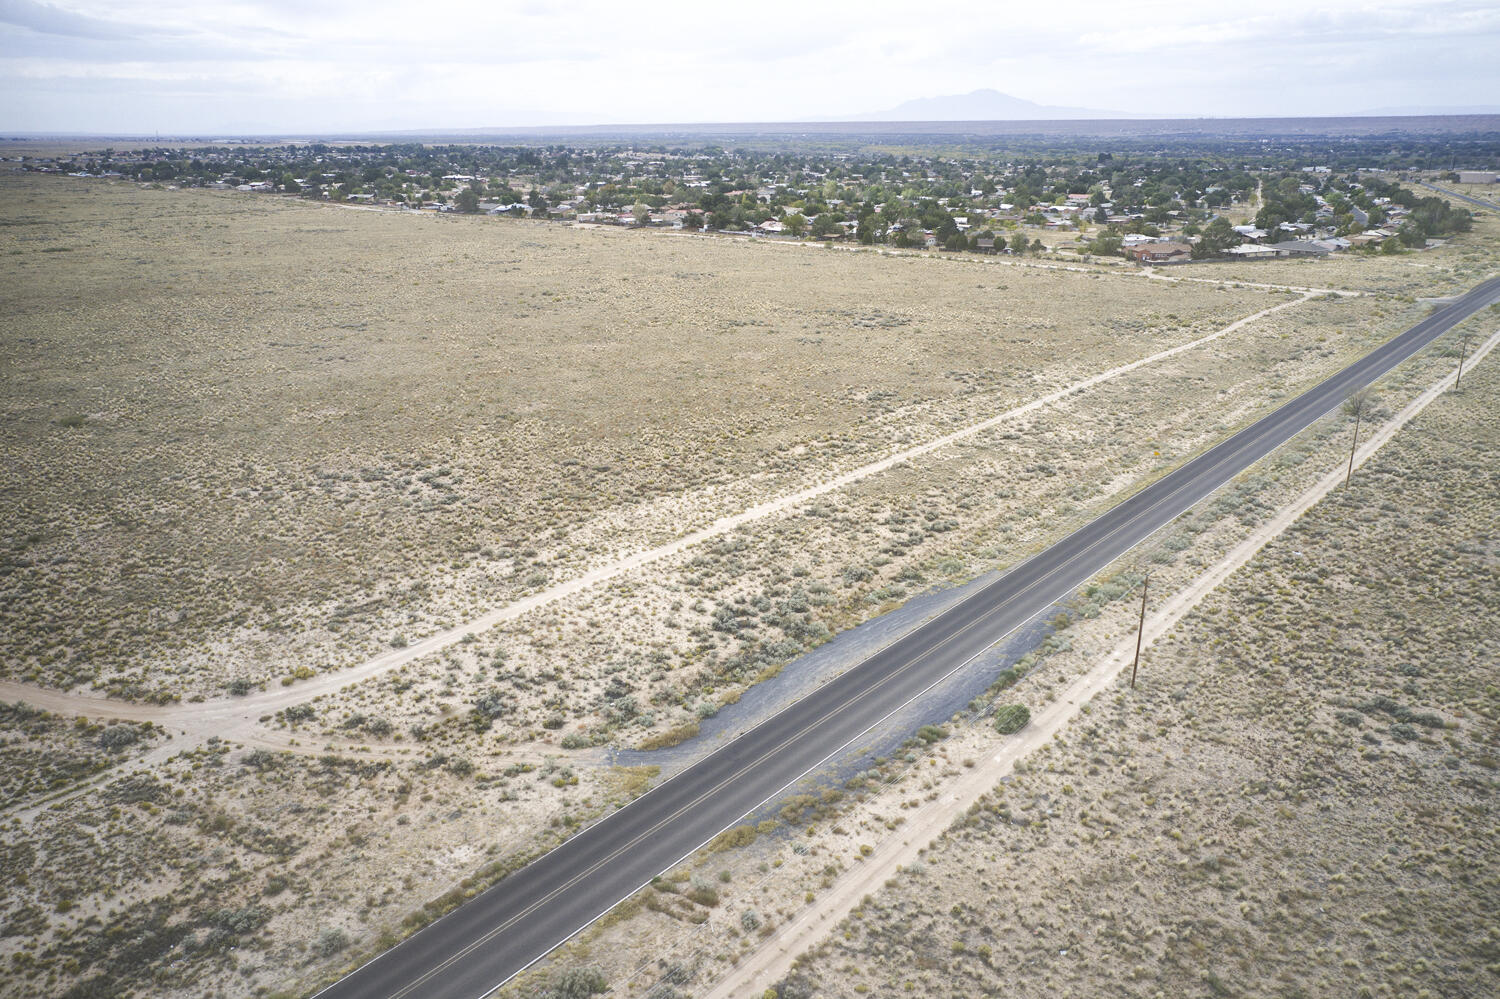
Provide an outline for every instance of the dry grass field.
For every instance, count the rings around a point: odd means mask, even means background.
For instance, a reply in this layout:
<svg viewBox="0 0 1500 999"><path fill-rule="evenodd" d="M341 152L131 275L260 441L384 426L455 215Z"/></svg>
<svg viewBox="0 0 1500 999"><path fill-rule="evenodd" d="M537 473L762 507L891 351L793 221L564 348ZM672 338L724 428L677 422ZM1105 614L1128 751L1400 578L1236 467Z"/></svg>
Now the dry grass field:
<svg viewBox="0 0 1500 999"><path fill-rule="evenodd" d="M1475 219L1473 233L1451 239L1446 245L1429 250L1391 255L1376 253L1341 253L1314 260L1284 260L1213 263L1189 267L1191 274L1229 281L1280 283L1423 297L1437 297L1464 291L1492 272L1494 241L1500 237L1500 214L1480 212Z"/></svg>
<svg viewBox="0 0 1500 999"><path fill-rule="evenodd" d="M1272 530L1281 509L1332 468L1342 468L1352 421L1337 416L1321 421L1158 538L1146 549L1121 561L1083 591L1068 614L1069 623L1015 665L1022 679L973 703L940 730L925 730L865 773L839 786L812 787L789 800L772 827L742 848L707 852L633 900L510 994L519 996L563 966L596 965L621 994L662 994L662 987L687 984L682 995L757 996L778 978L761 976L762 957L796 956L863 896L877 891L898 870L882 859L886 852L920 848L963 814L959 787L982 777L997 749L1007 753L1010 743L993 730L994 712L1008 703L1028 706L1034 718L1055 706L1135 629L1141 568L1152 568L1153 614L1160 602L1175 603L1252 530ZM1449 346L1442 344L1382 380L1378 419L1384 419L1454 365ZM711 904L681 902L687 885L707 881L717 889ZM1476 329L1494 330L1493 315L1473 320ZM754 932L744 933L744 911L753 912ZM881 995L875 981L852 980ZM1148 650L1147 668L1154 670L1156 651ZM1086 715L1072 725L1093 724ZM960 986L950 994L970 994Z"/></svg>
<svg viewBox="0 0 1500 999"><path fill-rule="evenodd" d="M552 733L566 746L648 738L651 731L688 732L699 718L811 644L893 606L931 584L957 581L1017 560L1099 512L1135 485L1158 474L1409 322L1410 308L1336 299L1308 303L1268 318L1230 343L1185 354L1096 388L955 447L913 461L783 516L744 528L556 607L529 613L470 646L459 646L318 702L321 737L337 739L350 716L378 716L393 725L387 743L421 724L423 741L455 753L531 742ZM512 711L481 737L467 724L468 708L488 696L499 696Z"/></svg>
<svg viewBox="0 0 1500 999"><path fill-rule="evenodd" d="M382 214L259 197L0 174L0 283L12 321L3 340L0 631L4 677L169 702L299 684L711 521L989 417L1114 366L1205 336L1271 306L1293 303L1228 335L1076 393L995 428L619 577L369 681L266 716L262 748L167 738L153 727L70 722L15 708L0 717L7 756L0 994L233 995L296 991L409 929L656 778L655 770L605 767L600 747L670 744L803 650L924 590L1012 563L1427 313L1410 292L1311 298L1211 281L1149 281L1128 270L856 252L501 220ZM1331 422L1204 516L1203 536L1225 539L1340 448ZM1439 251L1343 263L1350 289L1378 288L1388 278L1440 294L1468 282L1469 257L1494 235L1483 229ZM721 886L801 870L819 856L761 844L697 875ZM730 909L693 902L691 883L649 929L667 947L682 924L715 926ZM1430 354L1391 380L1389 406L1452 360ZM108 764L149 754L167 761L145 773L109 778ZM1191 573L1213 554L1185 542L1175 571ZM94 791L51 803L49 795L101 774Z"/></svg>
<svg viewBox="0 0 1500 999"><path fill-rule="evenodd" d="M1352 489L1330 496L1210 598L1149 657L1143 682L1134 692L1119 684L1073 727L954 824L917 865L867 899L778 991L779 997L863 995L1491 995L1500 987L1495 796L1500 753L1499 646L1492 621L1500 580L1494 531L1500 446L1493 414L1500 374L1488 363L1465 378L1466 389L1433 405L1356 476Z"/></svg>
<svg viewBox="0 0 1500 999"><path fill-rule="evenodd" d="M1266 305L1265 296L1055 273L978 271L941 260L892 259L497 220L384 215L266 199L13 175L3 178L6 246L0 265L10 319L4 388L5 670L54 685L91 684L139 697L215 693L233 679L270 680L290 661L318 670L357 660L589 564L888 449L894 440L1027 399L1042 389L1213 329Z"/></svg>

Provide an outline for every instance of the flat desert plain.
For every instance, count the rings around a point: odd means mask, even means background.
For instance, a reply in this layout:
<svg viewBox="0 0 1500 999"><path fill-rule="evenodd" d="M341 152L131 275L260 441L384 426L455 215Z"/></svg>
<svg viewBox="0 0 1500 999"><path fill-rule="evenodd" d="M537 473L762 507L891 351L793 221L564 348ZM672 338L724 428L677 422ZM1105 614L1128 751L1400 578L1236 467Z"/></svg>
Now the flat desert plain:
<svg viewBox="0 0 1500 999"><path fill-rule="evenodd" d="M1358 472L1350 488L1330 495L1217 590L1150 654L1140 686L1114 685L1072 726L956 820L921 859L869 895L775 990L778 997L917 994L928 995L1481 996L1500 989L1495 797L1500 751L1500 644L1491 620L1500 588L1494 521L1500 442L1492 412L1500 380L1491 362L1464 376L1465 390L1439 399Z"/></svg>
<svg viewBox="0 0 1500 999"><path fill-rule="evenodd" d="M1446 295L1476 282L1493 254L1495 222L1427 253L1240 271L1194 267L1152 277L1118 266L865 252L513 220L370 212L269 197L166 190L67 178L0 175L0 283L6 298L0 605L6 709L3 988L10 994L293 994L396 938L659 777L657 766L610 767L605 749L692 744L698 724L810 648L922 591L1011 564L1428 313L1416 294ZM430 653L380 660L506 606L517 613ZM1451 361L1443 343L1392 380L1390 402ZM1254 484L1213 515L1229 529L1262 501ZM1292 452L1336 461L1335 420ZM209 731L195 713L240 704L245 717Z"/></svg>

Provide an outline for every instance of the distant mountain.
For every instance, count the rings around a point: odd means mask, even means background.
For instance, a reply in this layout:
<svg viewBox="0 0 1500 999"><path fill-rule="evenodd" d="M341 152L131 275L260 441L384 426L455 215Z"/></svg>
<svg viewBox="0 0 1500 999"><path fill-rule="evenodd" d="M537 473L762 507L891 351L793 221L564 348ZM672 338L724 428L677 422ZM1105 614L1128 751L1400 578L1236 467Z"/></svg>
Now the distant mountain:
<svg viewBox="0 0 1500 999"><path fill-rule="evenodd" d="M1152 117L1085 108L1043 105L986 88L959 95L949 95L909 100L889 110L852 114L839 117L823 117L812 120L845 121L1009 121Z"/></svg>

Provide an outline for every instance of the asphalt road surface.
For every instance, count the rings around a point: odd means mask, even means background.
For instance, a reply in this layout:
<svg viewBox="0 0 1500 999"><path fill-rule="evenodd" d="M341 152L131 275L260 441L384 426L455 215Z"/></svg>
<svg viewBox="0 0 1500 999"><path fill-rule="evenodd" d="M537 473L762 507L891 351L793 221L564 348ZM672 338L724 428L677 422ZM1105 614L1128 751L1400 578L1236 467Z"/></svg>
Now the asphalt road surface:
<svg viewBox="0 0 1500 999"><path fill-rule="evenodd" d="M1455 198L1479 207L1494 211L1500 211L1500 205L1464 194L1449 190L1423 182L1418 182L1421 186L1440 194Z"/></svg>
<svg viewBox="0 0 1500 999"><path fill-rule="evenodd" d="M1472 313L1500 299L1500 277L1485 282L1342 371L1164 477L760 725L586 830L321 992L323 999L478 999L498 987L801 776L841 750L874 725L1039 612L1071 594L1110 563L1342 402L1350 390L1366 385Z"/></svg>

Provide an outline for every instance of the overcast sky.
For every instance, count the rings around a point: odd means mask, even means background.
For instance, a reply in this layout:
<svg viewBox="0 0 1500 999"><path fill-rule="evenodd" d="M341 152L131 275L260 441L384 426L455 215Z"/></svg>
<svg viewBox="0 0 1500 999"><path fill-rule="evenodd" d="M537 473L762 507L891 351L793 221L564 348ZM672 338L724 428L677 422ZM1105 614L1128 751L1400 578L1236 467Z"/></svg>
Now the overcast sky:
<svg viewBox="0 0 1500 999"><path fill-rule="evenodd" d="M1298 116L1349 113L1377 108L1500 104L1500 4L1493 0L1264 0L1237 4L1186 3L1181 0L1055 0L1031 3L762 0L750 4L670 3L659 0L473 0L0 0L0 131L215 134L475 127L559 123L793 120L883 110L909 99L992 88L1033 102L1143 113Z"/></svg>

